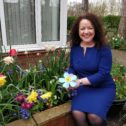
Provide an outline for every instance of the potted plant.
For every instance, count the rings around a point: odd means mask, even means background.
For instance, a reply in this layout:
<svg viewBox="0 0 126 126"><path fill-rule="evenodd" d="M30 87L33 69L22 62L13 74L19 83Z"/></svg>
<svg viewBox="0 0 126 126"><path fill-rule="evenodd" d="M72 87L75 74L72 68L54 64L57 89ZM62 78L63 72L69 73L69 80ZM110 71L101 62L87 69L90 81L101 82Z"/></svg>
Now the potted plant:
<svg viewBox="0 0 126 126"><path fill-rule="evenodd" d="M111 73L116 85L116 97L109 111L109 115L118 115L118 114L122 108L126 101L126 67L123 66L123 65L115 63L113 63L112 67L112 71Z"/></svg>

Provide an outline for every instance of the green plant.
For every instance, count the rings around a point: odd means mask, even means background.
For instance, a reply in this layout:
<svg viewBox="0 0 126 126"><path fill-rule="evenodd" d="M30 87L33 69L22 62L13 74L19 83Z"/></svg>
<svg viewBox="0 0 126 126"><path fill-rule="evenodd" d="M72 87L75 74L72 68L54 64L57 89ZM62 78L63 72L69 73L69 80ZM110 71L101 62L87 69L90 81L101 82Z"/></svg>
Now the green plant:
<svg viewBox="0 0 126 126"><path fill-rule="evenodd" d="M118 34L114 36L110 39L110 44L112 48L117 49L119 49L126 50L126 39L125 39L120 35Z"/></svg>
<svg viewBox="0 0 126 126"><path fill-rule="evenodd" d="M113 29L115 29L114 33L117 33L118 28L120 19L120 16L111 15L107 15L107 16L102 17L102 19L106 28L104 29L109 32L110 31Z"/></svg>
<svg viewBox="0 0 126 126"><path fill-rule="evenodd" d="M75 16L68 16L67 19L67 29L68 35L77 17Z"/></svg>
<svg viewBox="0 0 126 126"><path fill-rule="evenodd" d="M112 71L111 73L116 85L116 99L126 99L126 68L122 65L115 63L114 64L113 62Z"/></svg>

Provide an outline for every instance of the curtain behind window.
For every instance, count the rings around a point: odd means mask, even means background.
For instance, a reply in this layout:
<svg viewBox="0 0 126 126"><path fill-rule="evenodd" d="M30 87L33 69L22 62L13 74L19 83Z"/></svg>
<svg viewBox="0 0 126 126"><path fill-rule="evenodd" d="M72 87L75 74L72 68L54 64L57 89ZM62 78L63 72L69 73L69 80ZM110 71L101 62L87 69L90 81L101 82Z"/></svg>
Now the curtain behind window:
<svg viewBox="0 0 126 126"><path fill-rule="evenodd" d="M0 48L3 44L2 43L2 38L1 27L1 21L0 24Z"/></svg>
<svg viewBox="0 0 126 126"><path fill-rule="evenodd" d="M30 44L34 44L35 42L35 0L4 0L4 4L5 20L6 25L7 39L7 44L10 45L19 45Z"/></svg>
<svg viewBox="0 0 126 126"><path fill-rule="evenodd" d="M42 27L42 41L57 41L61 38L59 37L60 35L60 0L41 0L42 5L41 9L42 7L42 13L41 11L42 19L42 23L41 21Z"/></svg>

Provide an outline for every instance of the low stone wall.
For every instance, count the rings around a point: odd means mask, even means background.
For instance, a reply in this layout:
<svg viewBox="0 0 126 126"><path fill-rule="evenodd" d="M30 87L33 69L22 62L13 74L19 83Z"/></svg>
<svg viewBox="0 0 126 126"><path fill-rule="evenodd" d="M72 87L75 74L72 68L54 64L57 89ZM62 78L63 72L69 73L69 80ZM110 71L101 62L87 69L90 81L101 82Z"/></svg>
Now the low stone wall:
<svg viewBox="0 0 126 126"><path fill-rule="evenodd" d="M67 103L54 107L38 113L34 114L31 119L27 120L17 120L6 125L7 126L75 126L75 124L72 118L70 110L70 106L71 106L70 102L67 102Z"/></svg>
<svg viewBox="0 0 126 126"><path fill-rule="evenodd" d="M71 114L70 107L71 107L71 103L70 102L66 102L68 103L65 103L61 105L51 108L41 112L39 112L35 114L28 120L22 120L22 119L14 121L8 124L5 125L8 126L76 126ZM114 117L116 116L108 116L108 117L107 121L108 125L114 126L118 126L118 122L119 118L118 116Z"/></svg>

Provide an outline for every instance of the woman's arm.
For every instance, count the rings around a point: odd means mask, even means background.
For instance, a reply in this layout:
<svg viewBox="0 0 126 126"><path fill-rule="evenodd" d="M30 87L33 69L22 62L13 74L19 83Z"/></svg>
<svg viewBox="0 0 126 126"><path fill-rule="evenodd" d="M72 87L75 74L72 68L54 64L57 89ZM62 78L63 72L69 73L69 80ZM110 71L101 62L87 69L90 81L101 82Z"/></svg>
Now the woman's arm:
<svg viewBox="0 0 126 126"><path fill-rule="evenodd" d="M72 59L73 55L72 50L71 48L70 57L70 65L68 69L68 73L75 74L76 74L76 71L74 70L73 63L73 57Z"/></svg>

